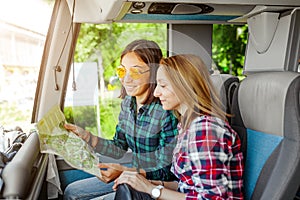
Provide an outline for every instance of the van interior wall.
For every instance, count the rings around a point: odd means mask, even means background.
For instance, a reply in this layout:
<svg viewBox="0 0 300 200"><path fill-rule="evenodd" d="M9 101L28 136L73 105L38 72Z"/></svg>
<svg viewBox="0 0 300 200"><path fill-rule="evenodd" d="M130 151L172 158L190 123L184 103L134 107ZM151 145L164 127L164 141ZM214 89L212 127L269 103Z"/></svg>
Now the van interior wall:
<svg viewBox="0 0 300 200"><path fill-rule="evenodd" d="M260 71L293 71L297 72L298 68L298 61L300 49L300 9L295 9L279 15L274 15L274 13L261 13L248 19L249 25L249 35L246 53L245 58L244 74ZM264 41L268 40L270 41L261 53L258 45L262 44L258 41ZM274 31L265 33L263 30L269 30L269 29ZM269 28L274 27L273 23L276 23L275 28Z"/></svg>

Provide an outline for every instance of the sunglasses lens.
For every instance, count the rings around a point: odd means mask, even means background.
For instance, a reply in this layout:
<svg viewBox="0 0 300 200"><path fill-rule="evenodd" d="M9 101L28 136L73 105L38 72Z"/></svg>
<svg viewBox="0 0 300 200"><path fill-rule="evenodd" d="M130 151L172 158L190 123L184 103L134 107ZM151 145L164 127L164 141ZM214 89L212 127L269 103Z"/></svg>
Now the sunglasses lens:
<svg viewBox="0 0 300 200"><path fill-rule="evenodd" d="M139 79L141 75L138 70L139 69L134 68L130 68L130 76L134 79Z"/></svg>
<svg viewBox="0 0 300 200"><path fill-rule="evenodd" d="M125 76L126 72L126 71L125 67L118 67L116 70L117 75L119 78L123 78Z"/></svg>
<svg viewBox="0 0 300 200"><path fill-rule="evenodd" d="M141 78L142 74L146 72L141 73L137 68L133 67L132 66L129 70L129 74L132 79L137 79ZM119 78L124 78L126 74L126 68L122 66L121 66L116 69L116 73ZM145 71L147 72L150 70Z"/></svg>

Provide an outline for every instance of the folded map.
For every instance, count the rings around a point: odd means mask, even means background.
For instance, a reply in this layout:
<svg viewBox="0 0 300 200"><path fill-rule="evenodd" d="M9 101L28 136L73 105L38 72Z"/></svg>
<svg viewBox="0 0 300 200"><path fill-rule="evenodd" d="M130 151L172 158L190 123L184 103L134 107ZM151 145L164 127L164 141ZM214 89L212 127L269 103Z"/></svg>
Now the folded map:
<svg viewBox="0 0 300 200"><path fill-rule="evenodd" d="M47 112L43 117L37 124L37 128L40 142L40 148L42 153L49 153L57 155L63 157L66 162L71 166L77 169L79 169L99 177L101 177L100 169L97 166L99 159L96 154L90 146L83 140L72 132L67 131L64 127L66 120L64 115L58 105L56 105Z"/></svg>

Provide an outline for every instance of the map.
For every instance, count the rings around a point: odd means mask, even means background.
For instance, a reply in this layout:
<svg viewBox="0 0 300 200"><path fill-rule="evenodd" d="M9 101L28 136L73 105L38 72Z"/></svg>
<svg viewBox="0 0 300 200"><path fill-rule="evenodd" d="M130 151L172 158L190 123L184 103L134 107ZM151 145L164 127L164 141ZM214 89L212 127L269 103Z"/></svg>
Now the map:
<svg viewBox="0 0 300 200"><path fill-rule="evenodd" d="M99 159L96 154L90 146L83 140L79 137L73 133L68 131L64 127L64 123L66 122L65 117L57 104L49 111L44 116L37 124L37 129L39 137L40 143L40 148L42 153L49 153L57 155L63 157L66 162L71 166L75 168L80 169L86 172L94 175L98 177L101 177L100 169L97 166Z"/></svg>

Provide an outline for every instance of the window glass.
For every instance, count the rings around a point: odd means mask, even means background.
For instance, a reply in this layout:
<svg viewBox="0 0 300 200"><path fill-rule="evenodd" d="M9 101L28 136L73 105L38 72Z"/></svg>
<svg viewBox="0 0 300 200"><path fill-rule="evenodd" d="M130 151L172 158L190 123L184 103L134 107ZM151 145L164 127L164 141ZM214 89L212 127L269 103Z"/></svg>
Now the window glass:
<svg viewBox="0 0 300 200"><path fill-rule="evenodd" d="M25 131L30 125L37 80L40 64L42 57L43 49L46 36L54 3L53 1L36 1L30 0L26 1L8 0L6 1L0 1L0 126L2 126L6 129L13 129L18 126Z"/></svg>
<svg viewBox="0 0 300 200"><path fill-rule="evenodd" d="M127 44L136 39L147 39L152 40L158 43L166 56L167 36L167 24L151 24L117 23L111 24L101 24L96 25L88 24L82 24L76 46L74 59L75 61L71 68L64 108L64 112L68 123L73 123L89 131L95 135L110 139L113 137L118 119L121 99L118 97L120 93L121 85L116 75L116 69L120 64L120 55Z"/></svg>

